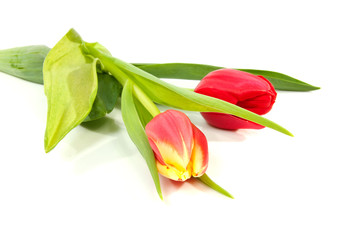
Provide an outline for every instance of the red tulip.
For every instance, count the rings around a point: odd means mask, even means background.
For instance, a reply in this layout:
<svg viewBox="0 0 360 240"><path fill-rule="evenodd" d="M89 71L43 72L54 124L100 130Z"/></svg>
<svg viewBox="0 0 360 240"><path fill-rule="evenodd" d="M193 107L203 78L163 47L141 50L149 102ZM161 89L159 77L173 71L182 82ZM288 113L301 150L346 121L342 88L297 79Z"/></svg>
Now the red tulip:
<svg viewBox="0 0 360 240"><path fill-rule="evenodd" d="M275 101L277 93L271 83L265 78L261 76L257 76L249 73L233 69L221 69L209 73L203 78L195 89L195 92L220 99L231 103L260 115L262 115L270 111ZM201 113L202 115L209 124L218 128L232 130L244 128L260 129L264 126L255 123L232 115L220 113Z"/></svg>
<svg viewBox="0 0 360 240"><path fill-rule="evenodd" d="M154 152L157 164L157 168L160 174L168 178L178 181L184 181L192 177L199 177L205 173L208 165L208 149L206 137L196 126L192 124L189 118L182 112L174 110L168 110L155 116L146 126L145 130L152 148Z"/></svg>

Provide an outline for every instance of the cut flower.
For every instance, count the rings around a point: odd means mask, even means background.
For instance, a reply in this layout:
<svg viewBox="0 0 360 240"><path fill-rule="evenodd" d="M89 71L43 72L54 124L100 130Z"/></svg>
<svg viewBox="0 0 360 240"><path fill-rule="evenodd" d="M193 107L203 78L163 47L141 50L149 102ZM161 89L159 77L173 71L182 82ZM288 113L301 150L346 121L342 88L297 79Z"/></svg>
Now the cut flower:
<svg viewBox="0 0 360 240"><path fill-rule="evenodd" d="M221 69L212 72L205 76L200 82L194 91L198 93L217 98L231 103L260 115L262 115L270 111L275 101L277 94L273 86L266 78L249 73L233 69ZM210 125L223 129L234 130L244 128L249 128L258 129L263 128L263 126L247 120L229 114L206 112L202 112L201 114Z"/></svg>
<svg viewBox="0 0 360 240"><path fill-rule="evenodd" d="M208 165L208 147L206 137L190 120L184 113L174 110L168 110L154 117L146 126L145 130L152 148L154 152L158 171L162 175L173 180L180 181L184 181L192 177L201 177L205 172Z"/></svg>

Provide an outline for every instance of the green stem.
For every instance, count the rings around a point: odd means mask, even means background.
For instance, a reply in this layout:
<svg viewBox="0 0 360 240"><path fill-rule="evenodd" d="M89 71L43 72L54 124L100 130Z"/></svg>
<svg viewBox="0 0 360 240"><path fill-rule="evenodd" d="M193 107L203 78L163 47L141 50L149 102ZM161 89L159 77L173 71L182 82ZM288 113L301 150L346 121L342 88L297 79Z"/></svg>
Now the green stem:
<svg viewBox="0 0 360 240"><path fill-rule="evenodd" d="M154 103L143 91L143 90L136 85L134 83L133 91L134 89L134 95L143 105L149 112L153 117L154 117L159 114L160 114L160 110L158 108Z"/></svg>
<svg viewBox="0 0 360 240"><path fill-rule="evenodd" d="M112 60L110 59L100 51L89 44L86 43L84 47L84 51L89 54L99 59L103 65L106 71L110 72L119 82L122 86L125 86L125 84L128 80L132 81L134 86L133 88L134 92L134 96L138 99L149 112L153 117L154 117L160 113L160 111L151 99L144 93L142 89L137 86L132 80L133 75L132 77L126 74L114 64Z"/></svg>

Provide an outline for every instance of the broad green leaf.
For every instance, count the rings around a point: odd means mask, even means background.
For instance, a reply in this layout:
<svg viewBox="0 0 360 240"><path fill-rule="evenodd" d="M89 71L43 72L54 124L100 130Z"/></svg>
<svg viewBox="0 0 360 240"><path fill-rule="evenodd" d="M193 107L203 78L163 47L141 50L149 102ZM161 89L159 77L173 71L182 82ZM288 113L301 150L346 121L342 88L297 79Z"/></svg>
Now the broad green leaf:
<svg viewBox="0 0 360 240"><path fill-rule="evenodd" d="M122 90L122 87L114 77L108 74L104 73L97 73L98 81L98 88L96 98L93 104L91 111L87 117L85 118L83 122L93 121L102 118L113 110Z"/></svg>
<svg viewBox="0 0 360 240"><path fill-rule="evenodd" d="M87 46L89 53L95 57L99 58L106 68L108 68L115 77L116 77L117 68L129 75L132 75L134 83L144 91L154 102L185 110L204 112L217 112L230 114L249 120L291 136L293 135L289 131L277 124L269 120L254 113L232 104L218 99L193 92L186 89L175 86L165 82L154 76L130 64L102 53L90 46Z"/></svg>
<svg viewBox="0 0 360 240"><path fill-rule="evenodd" d="M163 199L161 191L160 182L155 159L154 154L150 145L143 126L138 113L134 102L133 89L134 84L130 81L127 81L125 85L122 93L121 110L124 124L131 139L134 143L145 160L147 164L156 187L159 197Z"/></svg>
<svg viewBox="0 0 360 240"><path fill-rule="evenodd" d="M55 46L48 54L45 60L43 69L44 79L44 87L47 98L48 108L47 120L44 143L45 143L45 151L48 152L55 147L60 140L70 131L82 122L90 112L97 93L97 60L91 57L84 55L81 49L82 40L75 30L71 29Z"/></svg>
<svg viewBox="0 0 360 240"><path fill-rule="evenodd" d="M189 79L196 80L200 80L206 75L210 72L215 70L222 69L222 67L208 65L185 63L175 63L153 64L145 64L137 63L133 65L159 78ZM320 89L316 87L284 74L272 71L263 70L247 69L236 69L243 71L251 73L255 75L260 75L268 79L273 85L277 90L298 91L308 91Z"/></svg>
<svg viewBox="0 0 360 240"><path fill-rule="evenodd" d="M203 174L201 177L197 178L200 181L214 190L230 198L234 198L230 193L217 184L212 180L209 178L207 174Z"/></svg>
<svg viewBox="0 0 360 240"><path fill-rule="evenodd" d="M50 50L47 46L41 45L35 45L31 46L28 46L8 49L4 50L0 50L0 71L35 83L43 84L43 71L42 71L44 59Z"/></svg>
<svg viewBox="0 0 360 240"><path fill-rule="evenodd" d="M0 50L0 71L23 79L29 81L41 84L43 84L43 64L46 56L50 50L47 46L41 45L36 45L32 46L27 46L3 50ZM98 92L91 111L84 122L98 119L105 116L106 114L111 112L121 92L121 86L115 78L107 74L99 72L98 75ZM106 53L110 54L109 50L97 43L93 46Z"/></svg>

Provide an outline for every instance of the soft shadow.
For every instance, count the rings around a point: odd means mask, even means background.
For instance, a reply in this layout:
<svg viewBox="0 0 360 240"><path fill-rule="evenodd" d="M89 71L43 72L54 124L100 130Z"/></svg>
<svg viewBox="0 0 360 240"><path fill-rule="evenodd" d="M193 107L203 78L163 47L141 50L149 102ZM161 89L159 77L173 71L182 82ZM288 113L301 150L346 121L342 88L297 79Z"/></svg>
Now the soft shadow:
<svg viewBox="0 0 360 240"><path fill-rule="evenodd" d="M161 185L163 196L166 196L166 200L167 199L174 193L179 191L185 184L189 184L193 187L200 192L207 193L211 192L213 194L219 194L219 196L224 196L203 183L199 180L193 177L189 179L184 182L180 182L171 180L164 177L160 176Z"/></svg>
<svg viewBox="0 0 360 240"><path fill-rule="evenodd" d="M192 178L187 181L193 186L193 187L202 192L214 191L216 191L212 189L208 186L203 183L199 180L195 178Z"/></svg>
<svg viewBox="0 0 360 240"><path fill-rule="evenodd" d="M216 129L208 125L210 127L201 129L205 135L208 141L215 142L241 142L246 140L246 136L252 133L248 131L243 129L241 130L237 130L233 131L227 130Z"/></svg>
<svg viewBox="0 0 360 240"><path fill-rule="evenodd" d="M116 124L115 120L111 118L109 118L105 116L106 117L104 117L100 119L88 122L81 123L81 126L91 131L97 132L103 134L107 134L112 133L119 130L119 128L120 128L118 124Z"/></svg>
<svg viewBox="0 0 360 240"><path fill-rule="evenodd" d="M221 197L224 197L229 199L231 199L226 196L220 193L203 183L199 180L195 178L192 178L187 181L194 187L194 188L204 193L209 193L217 195ZM222 187L224 186L219 185ZM224 189L227 190L229 189Z"/></svg>
<svg viewBox="0 0 360 240"><path fill-rule="evenodd" d="M79 128L74 131L70 132L67 136L67 141L62 143L61 146L63 149L62 154L65 159L72 160L78 157L91 151L97 152L95 150L104 153L103 149L104 142L109 145L113 144L116 146L115 149L123 149L118 147L124 145L124 144L120 142L122 139L128 136L123 133L121 126L116 122L113 119L105 117L105 118L81 124L82 128ZM127 138L124 142L128 142ZM116 150L111 150L116 152Z"/></svg>
<svg viewBox="0 0 360 240"><path fill-rule="evenodd" d="M136 148L133 147L128 139L122 139L123 134L118 136L120 137L114 138L110 138L101 141L89 148L80 153L77 154L74 160L74 171L79 174L87 172L102 165L108 164L112 162L117 161L121 159L126 159L137 154Z"/></svg>
<svg viewBox="0 0 360 240"><path fill-rule="evenodd" d="M81 174L89 171L102 165L110 163L119 159L118 156L114 150L114 144L112 140L107 140L109 141L104 141L97 145L90 148L79 154L73 159L74 163L74 172L78 174ZM105 155L102 153L106 152L107 154Z"/></svg>
<svg viewBox="0 0 360 240"><path fill-rule="evenodd" d="M174 181L164 177L160 175L159 177L160 177L161 186L163 195L166 196L170 196L175 192L176 192L186 184L186 182ZM189 181L188 179L187 181Z"/></svg>
<svg viewBox="0 0 360 240"><path fill-rule="evenodd" d="M195 178L191 178L190 180L189 178L189 183L196 189L201 192L205 193L210 191L210 192L212 191L216 192L216 191L212 189L208 186L203 183L199 180Z"/></svg>

